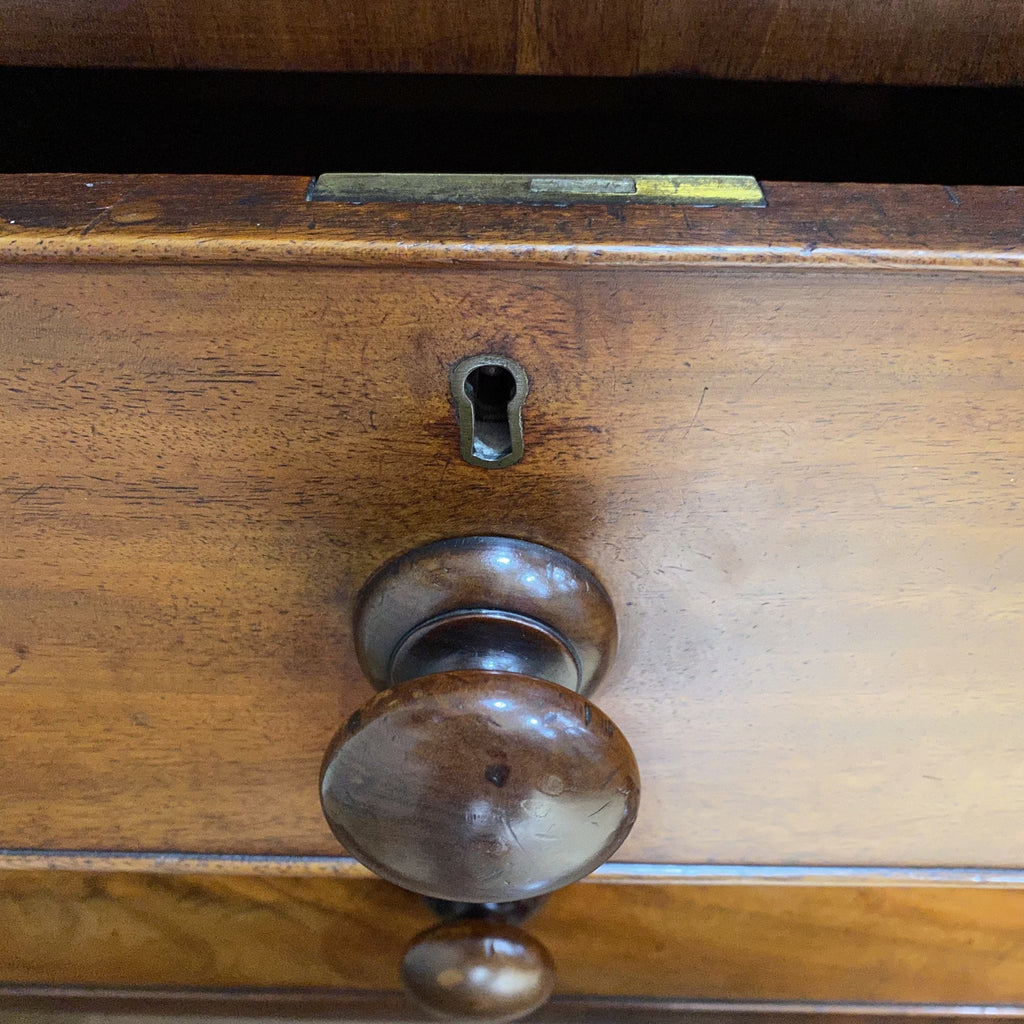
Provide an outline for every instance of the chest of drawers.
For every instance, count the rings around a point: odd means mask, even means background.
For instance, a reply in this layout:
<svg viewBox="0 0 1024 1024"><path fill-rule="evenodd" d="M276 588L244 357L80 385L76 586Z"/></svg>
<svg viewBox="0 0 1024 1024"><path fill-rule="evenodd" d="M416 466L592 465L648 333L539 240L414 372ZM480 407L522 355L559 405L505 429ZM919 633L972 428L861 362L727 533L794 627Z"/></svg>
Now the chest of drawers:
<svg viewBox="0 0 1024 1024"><path fill-rule="evenodd" d="M567 995L842 1003L1020 1004L1021 943L1005 923L1017 913L1024 787L1018 705L1024 560L1020 511L1024 189L765 183L766 209L307 204L307 178L8 176L0 182L0 310L4 529L0 685L0 840L11 948L0 963L9 996L42 985L388 990L397 982L389 950L426 912L368 879L331 837L317 803L316 771L329 735L371 692L355 661L349 624L356 590L380 563L436 539L494 532L551 545L593 568L619 613L620 655L598 699L629 736L645 779L641 815L630 837L597 878L556 897L535 923L554 949ZM522 461L504 470L481 469L463 462L448 381L452 365L480 352L516 359L529 376ZM131 906L144 906L167 956L115 956L108 941ZM318 949L254 969L239 960L239 921L255 921L254 949ZM61 904L87 914L72 930L75 967L46 937ZM641 935L643 951L628 977L613 969ZM207 936L206 958L186 955L191 937ZM964 955L971 969L941 968Z"/></svg>

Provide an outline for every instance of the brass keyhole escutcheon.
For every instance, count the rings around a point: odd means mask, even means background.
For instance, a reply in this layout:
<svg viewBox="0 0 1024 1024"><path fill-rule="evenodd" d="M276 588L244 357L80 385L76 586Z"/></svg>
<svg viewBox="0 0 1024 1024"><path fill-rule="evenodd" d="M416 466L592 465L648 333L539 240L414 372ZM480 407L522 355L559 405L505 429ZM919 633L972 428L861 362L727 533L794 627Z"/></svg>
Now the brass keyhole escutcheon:
<svg viewBox="0 0 1024 1024"><path fill-rule="evenodd" d="M450 383L458 420L461 454L466 463L483 468L498 469L513 465L522 459L525 449L522 419L522 407L529 390L529 382L525 371L516 361L502 355L486 354L465 358L452 369Z"/></svg>

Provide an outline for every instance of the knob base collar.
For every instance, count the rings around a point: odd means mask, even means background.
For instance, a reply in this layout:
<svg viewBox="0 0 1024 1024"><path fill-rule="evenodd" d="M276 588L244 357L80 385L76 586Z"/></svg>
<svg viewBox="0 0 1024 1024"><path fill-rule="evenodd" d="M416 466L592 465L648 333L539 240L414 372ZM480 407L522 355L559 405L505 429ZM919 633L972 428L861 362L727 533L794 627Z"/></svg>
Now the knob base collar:
<svg viewBox="0 0 1024 1024"><path fill-rule="evenodd" d="M617 641L616 621L609 594L589 570L560 552L535 543L505 537L477 536L439 541L403 554L378 570L361 589L354 615L354 640L361 667L378 691L414 678L459 668L512 672L547 680L584 694L592 693L614 658Z"/></svg>

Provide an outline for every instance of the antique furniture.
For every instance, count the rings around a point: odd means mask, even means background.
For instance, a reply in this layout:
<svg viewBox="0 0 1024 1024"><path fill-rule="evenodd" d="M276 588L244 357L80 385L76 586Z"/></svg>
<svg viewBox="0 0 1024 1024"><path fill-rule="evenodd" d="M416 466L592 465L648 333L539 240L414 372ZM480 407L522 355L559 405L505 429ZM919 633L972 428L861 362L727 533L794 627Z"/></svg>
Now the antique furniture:
<svg viewBox="0 0 1024 1024"><path fill-rule="evenodd" d="M49 985L391 989L397 984L394 948L430 922L413 898L385 892L339 852L317 805L316 770L331 733L369 694L349 630L355 594L377 567L424 542L491 532L545 544L594 568L619 613L619 656L598 698L632 743L645 784L640 819L618 854L592 881L556 896L526 927L552 948L563 992L596 995L950 1004L1020 1002L1014 917L1021 779L1015 723L1019 585L1020 189L763 184L766 208L310 205L306 179L21 177L3 181L4 541L3 824L8 985ZM520 463L490 470L463 460L448 373L461 358L489 351L515 360L529 376ZM297 929L316 954L248 961L236 929L257 949ZM163 935L113 945L118 915L137 912ZM61 907L62 944L54 945L46 907Z"/></svg>
<svg viewBox="0 0 1024 1024"><path fill-rule="evenodd" d="M527 197L437 201L316 194L313 171L398 169L318 167L290 176L49 172L0 175L0 562L0 1005L405 1019L400 973L421 1004L455 1011L456 981L499 946L519 987L490 1020L542 1003L538 1019L589 1020L747 1014L1019 1015L1024 1004L1019 696L1024 550L1020 513L1024 297L1024 191L1006 160L979 184L760 182L764 203L725 195L657 205L654 168L586 167L589 193L551 165L520 183ZM1001 86L1000 105L1022 78L1019 8L1012 4L751 3L718 5L600 2L571 22L551 3L263 5L256 14L233 3L0 3L0 61L35 83L45 67L584 75L688 72L738 80L832 80L870 88ZM500 906L500 891L546 903Z"/></svg>

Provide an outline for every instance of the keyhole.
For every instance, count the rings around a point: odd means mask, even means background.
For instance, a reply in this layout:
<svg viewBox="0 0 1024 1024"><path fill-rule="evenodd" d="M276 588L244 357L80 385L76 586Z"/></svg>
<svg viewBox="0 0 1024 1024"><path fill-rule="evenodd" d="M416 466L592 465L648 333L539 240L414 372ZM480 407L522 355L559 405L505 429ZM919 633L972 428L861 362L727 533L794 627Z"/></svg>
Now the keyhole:
<svg viewBox="0 0 1024 1024"><path fill-rule="evenodd" d="M474 368L466 377L465 392L473 406L475 427L474 444L474 454L479 458L494 462L512 453L511 429L509 423L508 407L516 393L516 382L511 372L504 366L491 363Z"/></svg>
<svg viewBox="0 0 1024 1024"><path fill-rule="evenodd" d="M460 431L460 445L463 458L470 464L487 468L502 468L520 461L524 452L521 411L529 386L525 372L519 364L506 357L494 355L479 355L462 361L452 370L451 385L457 408Z"/></svg>

